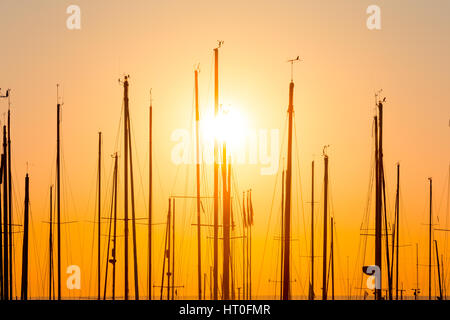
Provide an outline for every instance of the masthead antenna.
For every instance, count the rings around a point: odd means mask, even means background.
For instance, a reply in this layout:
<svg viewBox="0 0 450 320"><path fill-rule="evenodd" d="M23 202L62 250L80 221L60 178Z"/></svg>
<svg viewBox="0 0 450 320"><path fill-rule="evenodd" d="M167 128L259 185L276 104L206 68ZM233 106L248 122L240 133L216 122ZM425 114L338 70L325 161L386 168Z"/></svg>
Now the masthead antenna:
<svg viewBox="0 0 450 320"><path fill-rule="evenodd" d="M1 87L0 89L0 98L7 98L8 100L8 110L10 110L10 104L11 106L10 99L10 93L11 89L7 89L5 95L2 95L1 92Z"/></svg>
<svg viewBox="0 0 450 320"><path fill-rule="evenodd" d="M152 97L152 89L151 87L149 91L150 95L150 107L152 107L152 100L153 102Z"/></svg>
<svg viewBox="0 0 450 320"><path fill-rule="evenodd" d="M293 66L295 62L302 61L298 55L296 58L288 60L287 63L288 61L291 65L291 83L293 80Z"/></svg>
<svg viewBox="0 0 450 320"><path fill-rule="evenodd" d="M9 97L10 89L8 89L6 90L6 94L4 95L5 96L1 95L1 87L0 89L0 98L8 98Z"/></svg>
<svg viewBox="0 0 450 320"><path fill-rule="evenodd" d="M375 94L375 103L378 107L378 105L381 101L382 103L385 102L386 102L386 97L380 98L379 97L381 94L383 90L384 89L382 89L378 90Z"/></svg>
<svg viewBox="0 0 450 320"><path fill-rule="evenodd" d="M59 104L59 85L57 82L56 87L57 90L56 95L57 104Z"/></svg>

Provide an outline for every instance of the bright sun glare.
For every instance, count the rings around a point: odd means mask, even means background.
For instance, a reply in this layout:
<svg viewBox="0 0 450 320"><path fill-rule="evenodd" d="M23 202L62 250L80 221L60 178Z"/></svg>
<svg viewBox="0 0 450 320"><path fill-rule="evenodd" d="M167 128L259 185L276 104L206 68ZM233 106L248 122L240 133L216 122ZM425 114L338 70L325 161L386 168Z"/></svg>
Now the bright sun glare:
<svg viewBox="0 0 450 320"><path fill-rule="evenodd" d="M227 146L232 148L239 147L244 143L246 134L246 128L244 118L240 112L237 109L229 107L224 107L219 112L218 116L216 118L212 113L205 115L201 124L202 134L203 137L206 141L211 142L217 139L219 143L227 142Z"/></svg>

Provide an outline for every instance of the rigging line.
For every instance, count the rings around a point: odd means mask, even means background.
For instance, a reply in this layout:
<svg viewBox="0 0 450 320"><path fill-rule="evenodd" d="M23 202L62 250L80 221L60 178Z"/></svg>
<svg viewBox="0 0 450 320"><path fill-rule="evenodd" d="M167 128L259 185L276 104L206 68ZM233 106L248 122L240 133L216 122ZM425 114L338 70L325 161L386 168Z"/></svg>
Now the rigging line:
<svg viewBox="0 0 450 320"><path fill-rule="evenodd" d="M109 174L106 181L107 181L106 186L106 192L103 200L104 202L102 208L104 213L104 208L108 209L108 212L110 208L111 209L113 204L109 201L108 202L109 197L111 197L113 193L112 190L113 181L114 161L110 161L110 168L106 171L110 173ZM108 267L108 261L105 262L102 258L101 260L101 270L103 270L104 262ZM101 257L105 255L105 246L103 246L101 253L100 252ZM106 248L106 254L110 254ZM102 168L106 168L106 166L102 165ZM104 160L104 157L102 157L102 160ZM102 138L102 142L103 144L103 140Z"/></svg>
<svg viewBox="0 0 450 320"><path fill-rule="evenodd" d="M340 244L338 240L338 236L337 225L335 217L335 210L333 193L334 187L334 181L332 178L330 183L329 186L330 204L331 214L333 217L334 225L331 227L334 228L334 237L335 249L335 253L337 253L337 260L335 255L333 260L337 261L337 268L335 268L339 270L341 276L340 278L342 282L341 284L343 289L344 288L346 287L344 271L343 272L341 256ZM331 165L331 173L335 171L333 171L335 165Z"/></svg>
<svg viewBox="0 0 450 320"><path fill-rule="evenodd" d="M444 200L445 192L446 190L448 195L449 191L447 190L448 188L448 184L447 187L444 183L444 185L441 192L440 200L438 200L438 203L436 213L436 219L437 219L439 223L437 224L441 225L441 223L439 217L441 212L444 205ZM444 226L446 227L448 226L449 204L449 199L447 198L446 206L445 211L445 222L443 222ZM448 232L444 232L444 234L445 235L441 236L441 240L443 236L444 240L443 243L444 248L443 252L447 252L448 242ZM443 295L445 295L445 285L447 277L447 272L446 272L442 275L441 273L442 282L444 283L443 288ZM444 263L444 270L446 269ZM445 182L448 179L444 179Z"/></svg>
<svg viewBox="0 0 450 320"><path fill-rule="evenodd" d="M240 194L241 194L239 187L238 182L236 178L235 170L234 169L231 173L232 177L232 184L235 187L231 189L234 193L234 199L237 199L235 207L233 210L235 218L238 223L237 224L237 229L244 237L244 231L242 227L244 218L243 215L242 207L239 205L243 202L241 202ZM242 268L242 273L244 273L245 268L245 264L240 264L244 262L239 259L235 258L235 264L237 261L237 266ZM244 249L242 248L242 244L240 241L239 243L240 249ZM242 284L242 291L245 284L243 282ZM235 245L234 247L234 252L237 252ZM241 277L239 277L239 281L242 281ZM242 253L241 250L240 253ZM234 241L233 244L234 246Z"/></svg>
<svg viewBox="0 0 450 320"><path fill-rule="evenodd" d="M181 241L182 242L178 241L179 244L177 248L176 245L178 244L174 243L172 244L174 249L178 252L182 253L177 255L178 260L176 264L177 268L177 270L176 268L177 274L182 274L182 272L178 272L183 263L185 250L179 250L182 249L180 245L184 243L185 235L185 234L181 232ZM185 180L184 187L185 185L184 194L188 194L188 190L189 172L190 174L189 166L185 166L186 171L185 172ZM187 216L188 215L184 214L182 224L183 222L183 226L186 226L186 220ZM182 211L186 212L186 201L183 201L183 209ZM188 251L186 252L190 252L190 248L188 240ZM192 131L192 123L191 125L191 133ZM191 116L191 123L193 118ZM174 183L174 185L175 185L177 178ZM190 227L189 230L193 230ZM178 176L177 174L176 179Z"/></svg>
<svg viewBox="0 0 450 320"><path fill-rule="evenodd" d="M89 275L89 285L88 289L89 295L90 296L91 289L92 283L91 279L92 275L93 261L94 261L93 256L94 251L92 249L91 251L91 257L89 267L90 272ZM90 189L89 188L87 203L86 208L87 212L91 212L90 208L91 204L91 198L92 190L93 186L92 179L89 180L91 180ZM94 216L93 233L92 231L93 236L90 248L94 248L95 242L95 222L96 216ZM83 243L81 243L81 252L84 252L83 245ZM98 191L98 189L96 189L95 199L97 199ZM98 180L96 184L98 187Z"/></svg>
<svg viewBox="0 0 450 320"><path fill-rule="evenodd" d="M146 194L145 194L143 181L142 176L142 172L140 164L138 152L138 148L137 147L135 148L133 148L133 150L135 154L136 162L139 175L140 184L141 190L141 194L144 199L145 199ZM137 146L136 140L134 132L133 124L131 118L130 119L130 129L131 137L133 138L133 142L135 146ZM147 202L143 200L145 212L148 212Z"/></svg>
<svg viewBox="0 0 450 320"><path fill-rule="evenodd" d="M92 190L94 183L93 184L93 179L91 179L91 187L88 198L87 212L94 212L94 222L92 225L92 231L90 234L92 235L90 248L94 248L95 247L96 237L96 224L97 214L95 210L95 209L91 211L89 207L91 206L90 201L91 203L91 199L90 195L92 194ZM90 298L91 296L91 290L93 285L92 278L94 265L94 261L96 261L96 259L94 259L94 250L90 250L91 252L91 258L89 262L89 268L90 272L89 279L89 288L88 293ZM95 180L97 180L96 185L95 197L94 206L95 207L98 198L98 183L97 174L93 174ZM82 252L84 252L82 246L81 251ZM97 223L101 223L101 221L97 221ZM96 171L95 168L94 171Z"/></svg>
<svg viewBox="0 0 450 320"><path fill-rule="evenodd" d="M405 242L409 243L413 243L412 238L410 233L409 220L404 218L400 220L402 221L400 228L401 234L402 235L400 239L401 240L402 238ZM405 218L404 213L408 211L404 209L404 204L406 204L403 199L403 193L402 182L400 182L399 199L401 205L400 206L400 214ZM405 275L407 276L408 270L408 268L405 268L402 272L402 276L406 278ZM411 261L411 265L416 264L415 259L413 263L413 261ZM405 255L402 255L403 259L404 259ZM406 257L408 257L407 254Z"/></svg>
<svg viewBox="0 0 450 320"><path fill-rule="evenodd" d="M19 181L17 178L16 166L13 166L14 175L14 179L11 179L12 198L13 198L15 206L14 204L12 212L13 221L23 221L23 218L20 214L18 218L18 211L20 213L24 211L22 211L22 205L19 205L21 202L18 202L16 193L16 189L14 185L14 181ZM17 277L18 273L17 272L13 272L14 288L14 292L17 296L18 289L17 291ZM13 258L13 270L17 270L16 259L16 254L13 253L12 260ZM15 234L13 234L13 244L15 244L17 240L15 236ZM12 156L12 162L13 164L15 159Z"/></svg>
<svg viewBox="0 0 450 320"><path fill-rule="evenodd" d="M297 199L297 206L300 206L303 220L303 227L304 243L306 247L308 242L307 238L307 235L304 208L302 184L301 183L301 173L300 169L299 152L299 145L298 141L296 123L295 118L294 116L293 122L295 142L296 156L296 161L298 173L298 176L297 187L299 191L300 192L296 193L296 197L298 200L298 196L300 193L300 203ZM298 217L299 228L300 230L300 217ZM301 250L301 244L299 244L299 250ZM299 279L301 279L300 274L299 272ZM299 280L299 284L301 284L301 280ZM308 279L304 281L308 282ZM300 262L299 265L300 267Z"/></svg>
<svg viewBox="0 0 450 320"><path fill-rule="evenodd" d="M333 228L334 234L334 240L333 238L335 248L334 252L335 251L333 258L335 262L337 261L337 269L335 266L335 270L338 269L336 270L342 271L339 251L337 249L336 238L337 240L337 234L335 216L335 210L333 198L334 183L333 179L329 179L329 191L330 213L330 217L333 217L333 225L331 225L331 228ZM333 172L334 166L333 164L329 170L329 176L331 177ZM343 274L342 272L340 280L344 279ZM336 258L336 252L337 254L337 260Z"/></svg>
<svg viewBox="0 0 450 320"><path fill-rule="evenodd" d="M444 185L443 189L442 187L441 195L439 198L440 200L435 202L437 202L436 218L440 221L439 219L440 213L442 209L444 200L445 192L447 188L448 187ZM447 225L448 219L448 212L446 212L446 216L447 222L445 222ZM446 178L444 181L447 180ZM447 209L446 211L448 211ZM435 206L436 208L436 205Z"/></svg>
<svg viewBox="0 0 450 320"><path fill-rule="evenodd" d="M372 195L373 191L374 179L375 165L375 161L374 159L375 151L373 147L371 149L371 164L369 174L368 190L367 194L366 203L366 207L364 213L363 218L360 229L363 229L364 226L369 225L370 211ZM360 235L360 239L358 247L358 251L357 262L360 256L362 250L362 265L364 265L365 261L367 245L367 237ZM355 264L353 274L360 274L360 283L358 291L361 297L361 292L363 287L362 282L363 284L363 277L364 277L362 272L357 272L356 268L358 268L358 264L359 263ZM363 248L361 248L361 236L363 244L362 243Z"/></svg>
<svg viewBox="0 0 450 320"><path fill-rule="evenodd" d="M79 212L75 203L75 199L71 185L67 174L62 175L63 191L63 202L64 208L63 215L67 222L68 219L69 211L73 213L75 214L75 218L78 219L79 217ZM73 260L72 250L69 250L69 244L73 243L71 235L67 227L65 231L66 259L66 263L70 265L69 259ZM62 172L68 172L65 161L64 144L61 140L61 152ZM75 234L78 235L78 244L79 248L83 253L82 248L84 237L80 237L79 227L81 226L77 225L75 227L78 232ZM73 212L69 208L69 200L72 199ZM83 255L80 255L81 263L83 266ZM71 290L69 290L69 297L71 297Z"/></svg>
<svg viewBox="0 0 450 320"><path fill-rule="evenodd" d="M208 85L208 89L203 93L203 97L207 97L202 99L202 104L200 104L201 112L202 116L204 114L204 110L206 107L201 106L208 106L212 105L213 97L213 93L211 89L211 85L213 77L214 54L211 54L209 78ZM202 162L201 166L202 174L202 185L207 193L209 189L209 185L207 177L206 169L206 165L203 161L204 142L201 136L201 141L202 149L201 147ZM211 253L212 249L212 243L206 241L206 246L207 250L206 251L208 266L212 264L212 257ZM207 205L208 205L204 214L204 218L208 218L207 212L211 212L212 207L210 203L206 201ZM212 236L212 230L208 230L211 228L206 228L207 235ZM210 215L211 220L213 215ZM202 242L203 247L205 247Z"/></svg>
<svg viewBox="0 0 450 320"><path fill-rule="evenodd" d="M272 212L274 204L278 181L279 173L279 169L275 177L275 182L274 189L272 197L271 204L269 212L269 218L267 226L266 237L264 243L262 259L261 266L258 277L257 286L255 291L259 293L262 274L262 266L264 265L265 253L267 248L267 244L268 238L270 233L269 232L271 224ZM288 116L288 113L286 113L284 127L283 139L282 144L282 148L284 145L284 141L286 136ZM279 163L282 157L282 149L280 149L279 161Z"/></svg>
<svg viewBox="0 0 450 320"><path fill-rule="evenodd" d="M30 224L31 235L32 233L33 238L36 238L34 224L32 218L35 215L32 213L31 202L30 200L29 205ZM39 269L40 271L42 270L41 266L42 266L39 259L39 255L37 253L36 243L32 244L34 245L35 258L39 267L41 267ZM38 282L40 279L41 284L43 283L42 276L42 272L38 272L37 271L38 278ZM31 297L31 289L29 293Z"/></svg>
<svg viewBox="0 0 450 320"><path fill-rule="evenodd" d="M69 208L67 204L68 202L68 192L67 188L66 174L61 174L62 180L62 187L61 189L63 194L62 195L63 200L62 205L63 206L62 215L63 221L68 221L68 214L67 212ZM69 243L73 243L70 239L70 234L67 229L66 227L63 233L64 235L62 240L65 245L65 253L66 263L68 263L68 259L72 260L71 253L69 249ZM65 173L67 170L65 166L64 157L64 153L63 148L64 144L62 136L63 136L61 131L61 135L60 142L61 140L60 148L61 162L62 166L61 171ZM69 297L71 296L71 292L69 290ZM61 257L63 251L61 249ZM61 269L61 274L63 273ZM66 225L60 226L62 227Z"/></svg>

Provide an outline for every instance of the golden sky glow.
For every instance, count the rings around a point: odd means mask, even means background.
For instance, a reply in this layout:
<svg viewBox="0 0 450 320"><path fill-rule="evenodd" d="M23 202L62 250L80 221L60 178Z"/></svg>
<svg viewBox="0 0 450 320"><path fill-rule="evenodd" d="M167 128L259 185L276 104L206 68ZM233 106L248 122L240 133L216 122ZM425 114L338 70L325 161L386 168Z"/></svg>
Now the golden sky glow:
<svg viewBox="0 0 450 320"><path fill-rule="evenodd" d="M337 295L346 295L348 258L352 294L360 287L361 261L357 254L360 241L360 228L365 210L372 159L372 123L375 112L374 93L381 88L386 98L384 147L388 209L393 216L395 193L395 164L401 162L401 213L403 217L401 264L405 268L400 280L408 291L415 286L415 243L419 243L419 259L425 263L427 256L427 234L428 176L434 179L436 222L443 228L448 228L447 185L449 168L450 54L450 2L446 1L226 1L119 1L3 0L0 6L0 88L11 88L13 169L15 218L20 221L23 216L24 177L28 166L31 188L32 233L30 243L30 292L33 297L47 296L48 234L49 188L55 182L56 136L56 83L60 84L62 100L63 200L63 220L79 222L63 226L63 297L96 296L96 246L94 230L98 130L103 132L104 216L109 215L113 161L110 155L123 149L121 114L123 89L116 81L125 74L130 74L130 108L134 147L137 217L147 217L148 171L148 136L149 90L153 92L154 144L154 221L165 222L168 195L195 194L195 162L177 165L172 161L173 151L180 142L174 132L186 132L194 138L194 68L200 63L199 88L201 117L211 115L214 104L213 50L219 39L226 41L220 51L220 104L230 107L236 117L231 120L235 128L231 137L246 153L242 162L236 161L234 169L236 215L243 191L252 189L255 217L253 251L253 290L255 296L273 298L279 292L269 280L278 280L281 180L281 171L286 153L286 123L290 69L286 60L298 55L303 59L294 68L295 93L294 100L296 129L293 190L293 272L295 296L307 296L310 209L311 161L316 161L316 251L321 252L323 192L323 145L329 145L332 212L337 222ZM195 260L195 200L177 200L177 281L180 299L196 295ZM260 141L252 159L252 137L265 135L269 142L272 130L278 130L280 147L278 171L264 176L260 171L270 165L260 160ZM142 294L147 292L147 245L145 225L137 225L140 283ZM159 286L163 253L163 226L155 226L154 284ZM82 289L70 291L65 288L65 268L73 263L82 269ZM370 31L366 26L366 7L375 3L381 7L382 29ZM73 3L81 6L82 30L68 30L66 8ZM204 269L208 277L212 259L212 229L204 234ZM202 170L202 194L212 195L212 166L206 163ZM437 232L435 236L442 247L446 270L450 270L447 235ZM119 296L123 294L122 244L119 240L117 279ZM16 248L15 273L19 281L22 236L19 232L15 237ZM205 200L204 221L211 222L212 201ZM317 258L316 295L320 289L321 258ZM369 237L366 263L373 263L372 241ZM419 285L426 292L426 272L421 267ZM0 100L0 113L7 112L7 101ZM239 140L241 124L247 140ZM194 156L194 139L190 148ZM120 158L119 172L124 165Z"/></svg>

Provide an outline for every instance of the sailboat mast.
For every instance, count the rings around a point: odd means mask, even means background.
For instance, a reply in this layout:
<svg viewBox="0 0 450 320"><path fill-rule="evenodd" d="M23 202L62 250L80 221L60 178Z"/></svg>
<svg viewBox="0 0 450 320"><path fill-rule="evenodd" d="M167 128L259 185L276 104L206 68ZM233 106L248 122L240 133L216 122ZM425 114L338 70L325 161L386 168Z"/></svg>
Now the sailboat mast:
<svg viewBox="0 0 450 320"><path fill-rule="evenodd" d="M4 160L2 169L3 169L2 176L3 174L3 210L4 214L3 219L4 253L4 267L3 265L4 271L4 296L5 300L8 300L10 296L9 295L9 263L8 258L9 254L8 237L9 236L8 231L8 203L7 192L8 188L7 171L7 145L6 130L6 126L3 126L3 154Z"/></svg>
<svg viewBox="0 0 450 320"><path fill-rule="evenodd" d="M167 241L168 243L166 256L167 254L167 258L168 264L167 262L168 267L167 278L167 300L170 300L170 278L172 273L171 272L171 262L170 264L171 256L171 200L169 197L169 209L167 223Z"/></svg>
<svg viewBox="0 0 450 320"><path fill-rule="evenodd" d="M124 274L125 278L124 283L124 299L128 300L128 294L129 289L128 274L128 141L129 143L128 134L128 77L125 75L123 84L124 90L124 256Z"/></svg>
<svg viewBox="0 0 450 320"><path fill-rule="evenodd" d="M214 286L213 284L214 292L214 300L218 300L218 224L219 196L218 192L219 184L218 147L217 137L215 137L214 140L214 249L213 276ZM214 69L214 94L215 98L214 109L214 115L216 119L219 111L218 92L218 50L223 42L219 42L218 47L214 49L214 56L215 62Z"/></svg>
<svg viewBox="0 0 450 320"><path fill-rule="evenodd" d="M249 289L248 287L249 295L249 300L252 300L252 231L253 219L254 213L253 215L252 196L252 191L250 188L249 193L249 205L250 203L249 210L249 220L250 220L248 225L249 229L249 250L248 254L249 264L248 262L249 270L249 277L248 275L249 281Z"/></svg>
<svg viewBox="0 0 450 320"><path fill-rule="evenodd" d="M202 293L201 274L202 276L201 267L201 218L200 185L200 149L199 126L199 108L198 85L198 67L195 71L195 104L196 126L196 180L197 200L196 204L197 214L197 249L198 247L197 256L197 262L198 268L197 272L198 284L198 299L201 300L202 298Z"/></svg>
<svg viewBox="0 0 450 320"><path fill-rule="evenodd" d="M22 273L21 294L21 300L27 300L28 294L28 244L29 222L29 177L27 172L25 180L25 193L24 216L24 232L23 239L22 262Z"/></svg>
<svg viewBox="0 0 450 320"><path fill-rule="evenodd" d="M57 288L58 300L61 300L61 197L61 186L60 163L60 121L61 105L58 100L57 107L57 244L58 242L57 249L57 266L58 270L57 283Z"/></svg>
<svg viewBox="0 0 450 320"><path fill-rule="evenodd" d="M1 234L0 235L0 288L1 298L3 301L5 297L4 292L4 285L3 260L3 240ZM0 179L0 183L4 182L3 181L3 175L2 177L4 161L4 156L2 153L1 158ZM0 231L2 231L2 225L1 221L2 215L1 204L0 207ZM0 194L0 200L1 198L1 192Z"/></svg>
<svg viewBox="0 0 450 320"><path fill-rule="evenodd" d="M49 224L49 300L52 300L52 292L53 262L53 215L52 211L53 205L53 201L52 196L53 186L50 186L50 203Z"/></svg>
<svg viewBox="0 0 450 320"><path fill-rule="evenodd" d="M112 257L113 271L112 282L113 280L112 287L112 299L115 300L115 294L116 274L116 270L117 242L117 202L118 180L118 157L117 152L114 156L114 215L113 238L113 245Z"/></svg>
<svg viewBox="0 0 450 320"><path fill-rule="evenodd" d="M388 294L389 300L392 300L392 281L393 281L391 273L391 264L389 256L389 239L388 232L389 234L387 217L386 198L386 190L384 172L384 166L382 161L380 162L381 170L382 187L383 199L383 207L385 226L385 231L386 237L385 235L386 255L386 259L388 282Z"/></svg>
<svg viewBox="0 0 450 320"><path fill-rule="evenodd" d="M440 264L439 260L438 247L437 242L438 241L434 240L436 254L436 258L438 274L439 293L439 300L442 300L443 298L442 285L441 281Z"/></svg>
<svg viewBox="0 0 450 320"><path fill-rule="evenodd" d="M12 256L12 244L10 241L10 247L9 249L7 243L3 243L3 240L0 233L0 295L2 300L7 298L8 285L3 282L6 281L7 283L8 274L4 269L4 263L3 258L7 259L8 252L11 252L11 258ZM0 157L2 158L0 177L0 183L6 183L7 177L2 172L7 172L2 169L7 166L6 153ZM10 99L10 89L8 89L5 95L0 95L0 98L8 98L8 121L9 121ZM7 224L3 223L3 231L1 225L1 215L2 211L0 205L0 230L5 234L4 237L8 236L7 231ZM5 222L7 219L7 212L5 208L3 220ZM11 229L11 213L10 216L10 231ZM10 238L12 236L11 231L9 234ZM11 276L12 272L10 266ZM11 294L12 292L12 285L11 287ZM9 122L8 123L8 129L9 127ZM12 281L10 279L10 284ZM6 197L6 193L4 196ZM12 279L12 277L9 278Z"/></svg>
<svg viewBox="0 0 450 320"><path fill-rule="evenodd" d="M381 264L381 222L381 193L380 172L379 141L378 126L379 124L377 115L375 117L375 158L376 184L375 199L376 197L375 206L375 264L379 269L381 274L382 265ZM375 289L375 300L381 300L381 293L382 295L381 286L381 280L380 283L380 287Z"/></svg>
<svg viewBox="0 0 450 320"><path fill-rule="evenodd" d="M132 159L131 136L131 127L129 113L129 108L127 113L128 131L128 140L129 154L130 176L130 191L131 191L130 195L132 214L132 238L133 248L134 274L135 296L135 300L139 300L138 264L137 250L136 227L135 205L134 186L133 163Z"/></svg>
<svg viewBox="0 0 450 320"><path fill-rule="evenodd" d="M110 257L110 250L111 242L114 242L115 239L111 240L111 228L114 223L114 232L116 231L115 226L116 228L116 222L114 214L116 211L115 205L116 193L116 187L117 163L117 156L113 154L113 158L115 158L114 164L113 181L113 185L111 197L111 208L110 212L108 233L107 248L106 253L107 251L106 268L105 273L104 288L104 292L103 299L106 300L106 296L108 280L108 275L109 263L113 264L113 278L115 277L114 268L116 262L115 255L115 247L111 251L111 260ZM112 300L114 300L114 288L115 284L113 279L113 292ZM115 237L115 235L112 236Z"/></svg>
<svg viewBox="0 0 450 320"><path fill-rule="evenodd" d="M101 152L102 134L100 131L98 134L98 190L98 243L98 271L97 269L98 275L98 282L98 300L100 300L101 296L100 297L101 283Z"/></svg>
<svg viewBox="0 0 450 320"><path fill-rule="evenodd" d="M226 141L223 141L222 156L222 175L223 197L223 280L223 300L229 300L230 296L230 281L229 277L230 263L230 226L229 203L229 197L227 187L227 150Z"/></svg>
<svg viewBox="0 0 450 320"><path fill-rule="evenodd" d="M233 237L234 233L234 220L231 199L231 178L232 174L231 163L231 157L230 157L228 162L227 183L227 189L228 207L229 217L230 217L229 221L231 221L229 224L231 228L229 240L230 245L229 254L229 259L231 283L231 300L235 300L235 286L233 256L233 249L230 242L231 237Z"/></svg>
<svg viewBox="0 0 450 320"><path fill-rule="evenodd" d="M432 178L430 178L432 177L428 178L429 182L429 269L428 275L429 293L429 300L431 300L431 278L432 270L431 266L432 254L431 250L432 244L431 246L432 240Z"/></svg>
<svg viewBox="0 0 450 320"><path fill-rule="evenodd" d="M314 301L314 161L312 161L312 165L311 170L312 168L311 193L311 276L310 285L311 287L309 291L310 291L310 299Z"/></svg>
<svg viewBox="0 0 450 320"><path fill-rule="evenodd" d="M292 168L292 142L293 120L294 108L293 103L294 83L291 75L291 81L289 87L289 99L288 114L289 118L288 137L288 155L287 159L286 182L286 194L284 218L284 236L283 243L284 241L283 266L283 285L282 300L289 300L290 296L290 267L291 223L291 200ZM291 68L292 65L294 61L291 61Z"/></svg>
<svg viewBox="0 0 450 320"><path fill-rule="evenodd" d="M174 278L175 280L175 198L173 198L172 201L173 202L172 209L172 255L172 289L171 287L172 293L172 300L174 300L175 283Z"/></svg>
<svg viewBox="0 0 450 320"><path fill-rule="evenodd" d="M163 262L161 281L160 292L160 300L164 299L163 298L164 282L165 275L166 259L170 260L170 254L169 256L170 251L168 248L168 242L170 241L169 237L170 229L170 221L171 201L169 197L168 209L167 220L166 224L165 239ZM170 264L167 265L169 265L168 269L169 269L166 275L169 276L170 270ZM167 290L169 290L169 285L167 285Z"/></svg>
<svg viewBox="0 0 450 320"><path fill-rule="evenodd" d="M419 291L419 266L418 249L418 243L416 243L416 283L415 296L415 300L417 300L417 298Z"/></svg>
<svg viewBox="0 0 450 320"><path fill-rule="evenodd" d="M328 215L328 157L326 153L325 154L326 147L324 147L323 156L324 154L324 221L323 228L324 226L323 237L323 265L322 286L322 300L327 300L327 237Z"/></svg>
<svg viewBox="0 0 450 320"><path fill-rule="evenodd" d="M243 201L242 205L243 213L243 227L242 250L243 248L242 254L243 262L242 260L243 271L242 269L243 277L242 281L243 291L243 300L245 300L247 296L246 295L246 287L247 289L246 282L246 269L247 271L246 262L246 251L247 235L246 231L247 227L247 219L245 201L245 190L243 193Z"/></svg>
<svg viewBox="0 0 450 320"><path fill-rule="evenodd" d="M330 247L331 255L331 269L332 287L332 291L331 289L332 296L332 300L334 300L335 294L335 285L334 262L334 219L335 218L331 217L331 235L330 233L331 239L331 249Z"/></svg>
<svg viewBox="0 0 450 320"><path fill-rule="evenodd" d="M398 289L399 267L399 236L400 222L399 218L400 200L400 164L397 164L397 181L396 202L396 225L395 223L396 230L395 235L396 233L396 300L398 300ZM394 251L394 246L393 249Z"/></svg>
<svg viewBox="0 0 450 320"><path fill-rule="evenodd" d="M284 257L284 218L285 202L284 204L285 198L284 200L285 194L285 171L283 167L282 178L282 187L281 208L281 235L280 239L281 249L280 274L280 300L282 299L283 289L283 275L284 269L283 265Z"/></svg>
<svg viewBox="0 0 450 320"><path fill-rule="evenodd" d="M11 138L10 134L11 130L10 122L10 118L11 113L10 108L10 94L8 94L8 105L7 128L7 135L8 143L7 158L8 162L7 166L8 176L8 199L9 233L9 257L10 255L9 262L9 277L10 293L11 299L13 296L13 267L12 263L13 259L13 238L12 236L13 232L12 227L13 223L12 218L12 185L11 162Z"/></svg>
<svg viewBox="0 0 450 320"><path fill-rule="evenodd" d="M150 96L149 119L149 204L148 227L148 284L148 296L149 300L152 300L151 290L152 284L152 196L153 198L152 190L153 192L152 183L152 176L153 172L152 167L152 112L152 92L150 89Z"/></svg>

